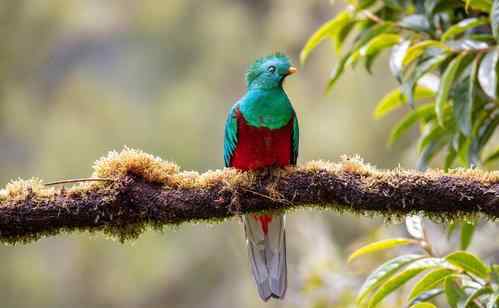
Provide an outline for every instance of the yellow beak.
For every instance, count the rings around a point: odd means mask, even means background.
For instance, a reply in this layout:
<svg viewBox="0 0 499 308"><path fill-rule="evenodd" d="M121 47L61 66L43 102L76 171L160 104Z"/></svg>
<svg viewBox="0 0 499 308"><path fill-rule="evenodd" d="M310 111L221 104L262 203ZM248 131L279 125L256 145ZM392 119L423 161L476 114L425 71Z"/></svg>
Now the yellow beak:
<svg viewBox="0 0 499 308"><path fill-rule="evenodd" d="M289 67L287 75L291 75L297 72L297 69L294 67Z"/></svg>

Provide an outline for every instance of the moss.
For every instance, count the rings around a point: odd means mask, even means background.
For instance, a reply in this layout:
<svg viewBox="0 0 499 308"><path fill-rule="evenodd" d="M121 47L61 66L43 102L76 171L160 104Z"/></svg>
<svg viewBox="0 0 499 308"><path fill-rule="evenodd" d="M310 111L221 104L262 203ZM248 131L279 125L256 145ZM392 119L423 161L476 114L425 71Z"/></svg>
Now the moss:
<svg viewBox="0 0 499 308"><path fill-rule="evenodd" d="M181 171L179 166L172 162L164 161L160 158L136 149L131 149L126 147L119 152L112 151L94 163L92 177L118 179L128 174L133 174L143 178L146 182L162 184L167 187L184 188L207 188L217 185L222 184L228 187L248 187L255 183L258 174L250 172L243 172L230 168L211 170L201 174L195 171ZM295 171L312 172L326 172L333 175L338 175L344 173L356 174L362 177L362 182L367 189L379 186L380 181L395 187L402 184L400 176L409 176L411 181L419 181L423 184L443 176L455 177L485 183L495 183L499 181L499 171L488 172L476 169L455 169L445 173L441 170L430 170L423 172L399 169L389 170L380 170L371 165L367 164L358 156L343 156L340 162L336 163L327 161L311 161L296 167L287 167L280 176L287 176ZM54 188L44 186L40 179L33 178L29 180L16 180L9 183L5 188L0 190L0 202L11 200L23 200L30 194L35 197L48 198L57 192ZM105 182L86 182L73 186L66 191L70 193L79 193L110 185ZM275 191L275 186L269 185L269 191Z"/></svg>
<svg viewBox="0 0 499 308"><path fill-rule="evenodd" d="M252 185L256 178L252 172L243 172L230 168L226 168L218 170L211 170L201 174L196 171L181 171L179 166L169 161L164 161L160 158L136 149L131 149L126 147L119 152L112 151L95 162L93 167L94 171L91 177L102 178L118 179L128 174L132 174L142 178L147 182L161 184L167 187L184 188L208 188L216 185L223 184L229 188L236 186L243 187ZM42 180L34 178L29 180L15 180L8 183L4 189L0 189L0 200L2 204L10 201L23 200L29 195L36 198L49 198L55 196L58 190L44 185ZM82 182L64 191L75 196L81 193L110 186L109 182Z"/></svg>
<svg viewBox="0 0 499 308"><path fill-rule="evenodd" d="M297 166L298 170L305 171L315 172L324 171L328 172L332 174L337 174L341 172L355 173L361 175L374 175L377 171L375 167L371 165L364 162L362 158L357 155L353 156L349 156L343 155L340 162L338 163L320 160L316 161L310 161L301 166Z"/></svg>
<svg viewBox="0 0 499 308"><path fill-rule="evenodd" d="M103 233L109 238L113 240L119 241L121 243L128 241L137 239L141 234L147 230L150 225L146 222L138 223L122 225L117 226L113 225L108 225L102 229Z"/></svg>
<svg viewBox="0 0 499 308"><path fill-rule="evenodd" d="M24 180L20 179L9 182L4 189L0 190L0 201L5 201L9 200L16 201L25 200L29 196L40 198L49 198L55 195L55 189L50 187L46 187L40 179L36 178L33 178L28 180Z"/></svg>
<svg viewBox="0 0 499 308"><path fill-rule="evenodd" d="M231 186L236 185L251 185L252 181L252 176L231 168L227 168L219 170L211 170L201 174L196 171L180 171L180 167L174 163L168 161L164 161L160 158L136 149L132 149L125 147L121 152L112 151L102 158L95 162L93 177L104 178L119 178L128 174L133 174L144 178L146 182L163 184L170 187L195 188L210 187L216 184L223 183Z"/></svg>
<svg viewBox="0 0 499 308"><path fill-rule="evenodd" d="M274 172L275 179L280 178L284 183L295 178L295 183L303 188L302 194L310 194L310 199L304 197L305 202L318 202L314 204L294 204L284 198L282 186L257 173L251 172L242 172L231 168L209 171L201 174L195 171L183 171L175 164L135 149L125 148L119 152L113 151L95 163L93 177L116 179L114 182L86 182L64 189L44 186L42 180L36 179L11 181L0 192L0 206L21 206L23 199L48 200L60 196L74 200L79 200L83 204L92 204L115 205L116 197L126 176L132 174L148 183L161 184L163 188L154 185L156 190L185 189L201 189L205 192L212 188L212 201L218 198L227 206L227 201L224 196L228 191L251 192L277 202L285 203L281 208L290 211L311 207L364 216L381 216L390 221L402 221L408 213L422 214L436 221L469 220L476 218L477 213L451 208L441 208L435 211L429 206L420 206L420 213L394 203L405 204L404 188L415 187L418 192L421 187L434 188L438 181L445 186L448 177L455 178L453 189L459 189L462 181L467 183L474 182L488 185L499 183L499 171L487 172L475 169L458 169L445 173L441 170L430 170L423 172L402 169L382 170L366 163L359 157L342 157L341 162L312 161L296 167L289 167ZM144 216L140 222L115 221L110 217L105 225L99 224L98 214L95 222L90 221L85 227L55 228L48 231L29 231L30 227L26 228L26 234L22 236L10 236L2 234L0 241L8 243L25 243L62 232L81 231L95 232L102 231L108 236L121 242L134 239L147 229L163 230L164 224L160 221L150 221ZM327 179L321 183L326 190L334 188L334 193L341 193L345 198L335 199L325 195L331 201L347 200L345 205L327 202L320 198L322 190L313 187L314 181L323 178ZM183 223L215 223L224 222L234 212L230 212L208 219L183 218L176 222L168 222L169 226L177 226ZM371 194L382 197L388 205L381 204L374 208L363 199L360 204L351 201L352 188L365 197ZM200 215L204 217L211 216L212 208L199 209L211 215ZM294 200L293 191L287 190L287 199ZM444 193L454 193L446 187L442 187ZM170 215L169 210L162 208L166 216ZM346 189L342 189L339 185L351 185ZM90 201L91 195L99 200ZM213 201L212 206L219 206ZM335 180L337 186L331 185ZM463 200L468 197L462 194ZM328 178L327 174L335 176ZM306 182L312 178L312 182Z"/></svg>
<svg viewBox="0 0 499 308"><path fill-rule="evenodd" d="M223 168L225 169L211 170L201 174L195 171L187 171L181 172L174 177L176 187L187 188L208 188L221 183L228 187L241 186L249 186L253 184L255 180L255 175L252 173L242 172L232 168Z"/></svg>
<svg viewBox="0 0 499 308"><path fill-rule="evenodd" d="M144 152L140 150L132 149L125 147L121 152L111 151L105 156L96 161L93 167L94 171L92 177L107 178L118 178L130 173L141 176L147 181L153 183L161 183L167 185L175 185L175 177L178 173L180 168L175 163L164 161L160 158Z"/></svg>

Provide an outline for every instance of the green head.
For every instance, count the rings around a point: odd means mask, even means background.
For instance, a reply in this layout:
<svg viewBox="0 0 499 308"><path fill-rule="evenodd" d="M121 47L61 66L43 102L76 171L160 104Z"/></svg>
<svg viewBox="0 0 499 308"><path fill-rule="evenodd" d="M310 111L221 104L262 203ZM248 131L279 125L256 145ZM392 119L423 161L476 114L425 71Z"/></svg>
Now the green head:
<svg viewBox="0 0 499 308"><path fill-rule="evenodd" d="M284 80L287 76L296 72L296 68L292 66L288 57L281 53L276 53L257 60L250 66L246 74L246 79L248 88L253 87L269 89L277 87L281 87Z"/></svg>

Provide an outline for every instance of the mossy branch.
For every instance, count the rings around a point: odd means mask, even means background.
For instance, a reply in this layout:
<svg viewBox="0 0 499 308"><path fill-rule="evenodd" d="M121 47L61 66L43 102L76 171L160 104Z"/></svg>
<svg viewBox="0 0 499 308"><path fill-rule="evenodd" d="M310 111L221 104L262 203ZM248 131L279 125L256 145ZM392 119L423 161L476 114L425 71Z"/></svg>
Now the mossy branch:
<svg viewBox="0 0 499 308"><path fill-rule="evenodd" d="M85 182L68 189L48 187L38 180L10 182L0 193L0 240L7 243L26 242L65 231L83 230L90 231L103 231L122 240L137 237L147 226L160 227L198 220L217 221L244 213L274 210L289 210L299 207L312 207L337 210L362 214L378 214L389 217L418 213L445 221L480 214L491 220L499 219L499 173L474 170L455 170L449 173L438 171L419 172L410 170L378 170L354 158L345 158L340 163L310 162L302 166L289 168L276 172L271 176L267 174L245 173L230 169L211 171L201 174L194 172L181 172L176 165L136 150L126 149L119 153L113 152L96 163L93 177L115 179L111 182Z"/></svg>

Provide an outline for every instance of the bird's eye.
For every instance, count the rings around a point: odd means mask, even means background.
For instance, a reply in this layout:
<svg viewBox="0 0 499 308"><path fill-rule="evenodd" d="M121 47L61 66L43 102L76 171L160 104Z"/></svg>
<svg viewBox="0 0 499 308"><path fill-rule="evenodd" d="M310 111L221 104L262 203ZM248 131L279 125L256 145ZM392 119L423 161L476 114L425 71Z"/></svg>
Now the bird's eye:
<svg viewBox="0 0 499 308"><path fill-rule="evenodd" d="M274 66L270 66L266 69L270 72L273 73L276 71L276 67Z"/></svg>

